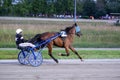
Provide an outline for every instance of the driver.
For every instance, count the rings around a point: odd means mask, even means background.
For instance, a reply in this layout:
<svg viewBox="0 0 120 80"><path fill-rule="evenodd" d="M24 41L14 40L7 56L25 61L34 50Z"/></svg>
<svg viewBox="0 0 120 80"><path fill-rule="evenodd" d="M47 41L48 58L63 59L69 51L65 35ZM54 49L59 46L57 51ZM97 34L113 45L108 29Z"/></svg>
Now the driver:
<svg viewBox="0 0 120 80"><path fill-rule="evenodd" d="M29 47L27 46L34 48L35 48L35 45L31 43L27 42L28 41L24 39L22 35L23 30L19 28L19 29L16 30L16 35L15 39L16 43L18 49L20 49L20 47L24 48L25 47Z"/></svg>

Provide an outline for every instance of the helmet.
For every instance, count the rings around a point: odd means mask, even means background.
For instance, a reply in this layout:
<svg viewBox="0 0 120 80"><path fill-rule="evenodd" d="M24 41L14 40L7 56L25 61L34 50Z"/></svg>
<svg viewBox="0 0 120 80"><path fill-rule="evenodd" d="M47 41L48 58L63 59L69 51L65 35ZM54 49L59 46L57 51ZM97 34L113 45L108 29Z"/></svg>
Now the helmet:
<svg viewBox="0 0 120 80"><path fill-rule="evenodd" d="M16 33L19 34L23 31L23 30L19 28L19 29L16 30Z"/></svg>

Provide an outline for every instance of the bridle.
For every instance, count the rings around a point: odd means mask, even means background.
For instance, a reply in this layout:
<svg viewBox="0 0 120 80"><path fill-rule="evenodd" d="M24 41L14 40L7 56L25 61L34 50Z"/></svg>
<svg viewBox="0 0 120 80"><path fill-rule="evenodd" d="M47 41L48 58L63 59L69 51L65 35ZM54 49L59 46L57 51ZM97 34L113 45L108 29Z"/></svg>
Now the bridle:
<svg viewBox="0 0 120 80"><path fill-rule="evenodd" d="M67 33L70 34L76 34L80 32L80 27L79 26L75 26L75 33L69 32Z"/></svg>
<svg viewBox="0 0 120 80"><path fill-rule="evenodd" d="M80 33L80 27L78 26L75 27L76 35L79 31Z"/></svg>

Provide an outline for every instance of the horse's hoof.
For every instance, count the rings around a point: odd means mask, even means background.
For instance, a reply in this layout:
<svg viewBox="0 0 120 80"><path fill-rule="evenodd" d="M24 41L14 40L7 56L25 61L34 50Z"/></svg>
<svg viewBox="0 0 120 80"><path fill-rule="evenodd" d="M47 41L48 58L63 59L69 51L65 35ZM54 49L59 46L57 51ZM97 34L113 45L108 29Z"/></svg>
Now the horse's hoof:
<svg viewBox="0 0 120 80"><path fill-rule="evenodd" d="M60 62L56 59L55 62L58 63Z"/></svg>

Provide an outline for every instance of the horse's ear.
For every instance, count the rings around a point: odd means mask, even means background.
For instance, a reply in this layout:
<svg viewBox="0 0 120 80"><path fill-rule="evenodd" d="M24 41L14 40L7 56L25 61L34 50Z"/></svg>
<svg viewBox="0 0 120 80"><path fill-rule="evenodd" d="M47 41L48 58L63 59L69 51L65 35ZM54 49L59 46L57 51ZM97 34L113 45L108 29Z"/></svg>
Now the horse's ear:
<svg viewBox="0 0 120 80"><path fill-rule="evenodd" d="M77 23L75 23L74 25L76 28L77 24Z"/></svg>

